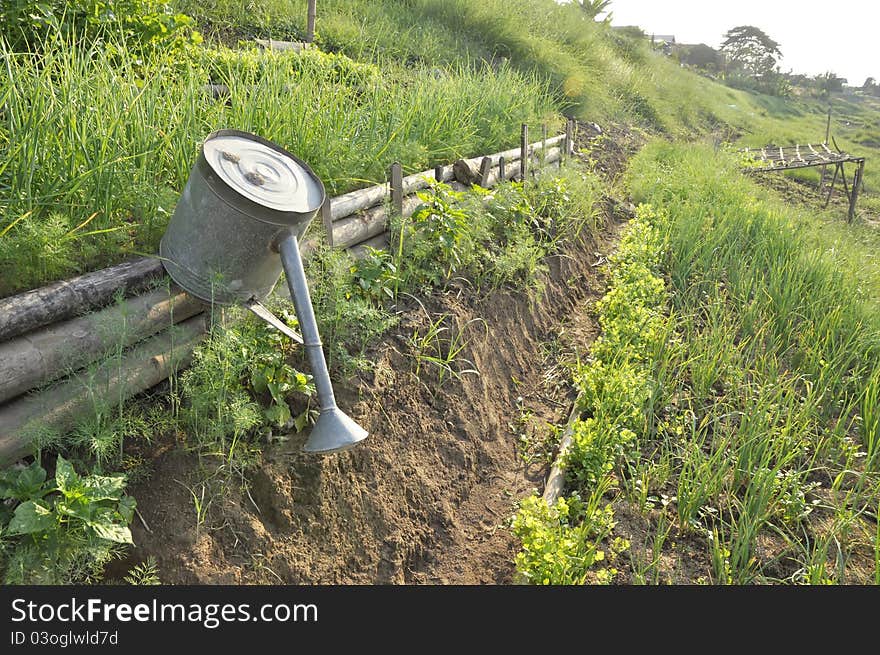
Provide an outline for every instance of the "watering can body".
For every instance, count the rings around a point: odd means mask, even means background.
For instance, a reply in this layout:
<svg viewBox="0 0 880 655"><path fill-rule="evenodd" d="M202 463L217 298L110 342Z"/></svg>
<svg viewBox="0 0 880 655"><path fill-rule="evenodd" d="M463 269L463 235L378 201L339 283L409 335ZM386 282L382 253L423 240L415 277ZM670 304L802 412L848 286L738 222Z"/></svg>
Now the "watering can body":
<svg viewBox="0 0 880 655"><path fill-rule="evenodd" d="M302 333L302 342L311 366L319 404L319 416L303 448L305 452L326 454L347 450L367 437L367 432L337 407L312 305L299 248L299 240L326 199L323 184L307 165L282 148L258 136L235 130L222 130L207 136L160 244L164 267L175 282L192 295L211 303L252 305L271 292L284 268ZM263 308L257 315L277 326L279 322Z"/></svg>
<svg viewBox="0 0 880 655"><path fill-rule="evenodd" d="M220 130L207 136L160 244L160 255L169 274L176 283L193 295L208 302L224 305L265 298L278 281L283 268L276 249L278 240L291 232L300 240L323 202L325 194L323 184L307 165L280 147L255 135L235 130Z"/></svg>

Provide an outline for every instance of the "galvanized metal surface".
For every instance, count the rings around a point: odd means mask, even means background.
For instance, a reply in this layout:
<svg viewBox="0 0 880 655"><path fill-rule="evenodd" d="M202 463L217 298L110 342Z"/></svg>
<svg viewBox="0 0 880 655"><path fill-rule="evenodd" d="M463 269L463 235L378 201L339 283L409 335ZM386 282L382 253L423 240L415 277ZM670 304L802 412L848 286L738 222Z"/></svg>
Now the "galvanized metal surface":
<svg viewBox="0 0 880 655"><path fill-rule="evenodd" d="M303 449L307 452L327 454L347 450L367 437L368 433L337 407L316 321L296 236L291 233L279 243L279 251L302 333L303 342L312 372L320 407L320 415Z"/></svg>
<svg viewBox="0 0 880 655"><path fill-rule="evenodd" d="M278 146L257 136L235 130L222 130L209 135L202 148L160 244L160 255L169 274L176 283L198 298L218 304L243 303L253 298L262 299L268 295L280 277L281 264L272 246L290 231L300 238L323 203L325 196L323 184L306 164Z"/></svg>

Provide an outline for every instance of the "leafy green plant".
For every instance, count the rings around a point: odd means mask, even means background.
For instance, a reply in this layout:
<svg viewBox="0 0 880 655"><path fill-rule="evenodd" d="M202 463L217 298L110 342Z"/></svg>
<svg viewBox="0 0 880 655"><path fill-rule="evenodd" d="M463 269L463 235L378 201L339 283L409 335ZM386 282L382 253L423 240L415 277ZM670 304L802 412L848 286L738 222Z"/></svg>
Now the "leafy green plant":
<svg viewBox="0 0 880 655"><path fill-rule="evenodd" d="M438 376L438 389L448 377L458 378L467 373L479 375L478 371L471 368L461 369L460 361L470 362L459 356L469 341L463 337L464 330L476 321L481 323L482 319L473 319L466 324L459 331L452 330L444 324L448 319L448 315L443 314L429 324L425 330L415 329L409 340L415 359L415 369L414 374L418 377L424 365L430 364L436 369Z"/></svg>
<svg viewBox="0 0 880 655"><path fill-rule="evenodd" d="M463 249L467 242L464 238L468 230L468 215L460 205L464 194L452 190L450 186L443 183L435 183L430 193L420 192L416 194L423 204L415 210L411 218L411 226L417 237L418 259L422 262L436 260L446 269L443 277L448 278L468 263ZM420 271L436 285L444 279L437 276L436 272L425 267Z"/></svg>
<svg viewBox="0 0 880 655"><path fill-rule="evenodd" d="M311 382L311 376L294 369L286 360L288 338L275 331L260 331L264 340L263 347L255 348L252 359L249 365L250 370L249 381L251 390L258 394L268 393L271 397L271 402L268 408L264 409L264 416L277 427L283 427L293 418L287 400L290 394L299 393L310 397L315 391L314 386ZM302 430L308 415L307 409L296 417L295 425L298 431ZM294 317L287 314L288 322L293 322Z"/></svg>
<svg viewBox="0 0 880 655"><path fill-rule="evenodd" d="M601 548L601 542L610 535L615 525L612 508L608 505L600 506L598 500L602 494L593 494L590 501L584 503L576 493L568 497L560 497L551 508L540 496L531 496L524 499L512 523L513 534L522 542L522 548L516 555L517 570L529 583L542 585L585 584L592 572L594 581L608 580L608 576L598 576L593 567L606 559L606 551Z"/></svg>
<svg viewBox="0 0 880 655"><path fill-rule="evenodd" d="M0 475L0 497L15 505L3 504L2 531L11 543L6 548L6 582L12 584L21 583L66 584L91 580L99 577L104 564L117 554L121 545L133 543L128 524L132 521L136 501L124 493L125 477L121 475L105 476L97 475L79 476L69 462L58 455L54 479L48 481L46 471L36 462L21 470L8 469Z"/></svg>
<svg viewBox="0 0 880 655"><path fill-rule="evenodd" d="M131 568L127 574L122 578L126 584L134 586L153 586L162 584L159 574L159 569L156 559L151 554L145 561L138 564Z"/></svg>
<svg viewBox="0 0 880 655"><path fill-rule="evenodd" d="M9 0L0 10L0 25L14 46L25 48L40 48L52 43L51 34L59 32L67 37L90 40L97 39L109 34L120 39L109 47L119 50L118 44L125 43L125 49L141 54L162 50L166 52L182 49L202 42L201 36L194 28L194 20L188 16L174 11L169 3L162 0Z"/></svg>
<svg viewBox="0 0 880 655"><path fill-rule="evenodd" d="M401 279L392 254L386 250L367 247L366 255L353 262L350 271L356 284L366 298L375 303L381 303L395 298L395 291Z"/></svg>

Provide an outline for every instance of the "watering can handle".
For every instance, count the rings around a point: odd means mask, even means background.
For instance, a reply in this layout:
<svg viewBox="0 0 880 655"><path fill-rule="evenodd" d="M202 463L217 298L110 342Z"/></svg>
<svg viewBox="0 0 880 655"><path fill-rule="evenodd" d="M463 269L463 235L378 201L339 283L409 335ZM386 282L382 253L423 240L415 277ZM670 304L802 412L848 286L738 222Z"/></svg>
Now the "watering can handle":
<svg viewBox="0 0 880 655"><path fill-rule="evenodd" d="M301 335L293 330L256 299L251 299L244 304L245 307L266 322L299 344L303 344L303 339Z"/></svg>

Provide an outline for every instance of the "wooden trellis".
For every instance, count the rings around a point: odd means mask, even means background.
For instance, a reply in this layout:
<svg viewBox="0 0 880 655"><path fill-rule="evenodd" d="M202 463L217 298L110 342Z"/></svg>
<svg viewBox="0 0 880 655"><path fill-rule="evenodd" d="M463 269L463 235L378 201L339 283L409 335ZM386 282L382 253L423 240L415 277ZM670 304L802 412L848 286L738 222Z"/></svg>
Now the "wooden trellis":
<svg viewBox="0 0 880 655"><path fill-rule="evenodd" d="M850 222L854 217L856 204L863 179L865 158L851 155L839 150L833 150L825 143L821 144L799 144L788 146L767 146L760 148L747 148L741 151L747 157L751 158L753 163L746 168L746 172L759 173L781 171L812 167L823 167L834 166L834 171L824 205L826 208L839 175L849 202L848 218ZM847 180L845 166L848 162L855 165L850 184ZM824 184L824 174L820 187Z"/></svg>

